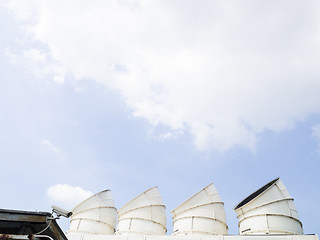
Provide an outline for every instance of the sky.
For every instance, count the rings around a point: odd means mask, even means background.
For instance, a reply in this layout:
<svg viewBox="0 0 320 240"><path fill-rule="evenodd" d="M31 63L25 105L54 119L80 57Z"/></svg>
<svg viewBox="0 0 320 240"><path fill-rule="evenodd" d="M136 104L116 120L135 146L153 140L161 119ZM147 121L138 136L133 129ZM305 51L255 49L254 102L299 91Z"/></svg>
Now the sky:
<svg viewBox="0 0 320 240"><path fill-rule="evenodd" d="M80 0L76 1L48 0L3 0L0 4L0 112L0 160L2 172L0 208L46 211L50 211L53 204L70 210L82 200L104 189L110 189L118 209L141 192L158 185L167 209L167 221L168 235L172 230L171 210L213 181L224 203L230 234L238 234L238 222L233 207L243 199L271 180L280 177L294 199L305 233L320 233L318 200L320 196L320 13L320 3L315 0L228 1L126 0ZM68 219L59 221L64 231L68 229Z"/></svg>

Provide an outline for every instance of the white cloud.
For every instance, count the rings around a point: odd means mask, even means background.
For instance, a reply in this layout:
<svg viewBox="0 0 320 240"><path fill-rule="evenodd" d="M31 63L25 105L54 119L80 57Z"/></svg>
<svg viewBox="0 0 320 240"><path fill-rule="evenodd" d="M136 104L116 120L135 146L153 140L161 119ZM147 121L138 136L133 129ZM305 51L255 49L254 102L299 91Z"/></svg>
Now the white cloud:
<svg viewBox="0 0 320 240"><path fill-rule="evenodd" d="M67 184L55 184L57 185L50 186L47 190L47 195L51 201L55 204L60 204L65 208L69 208L67 209L71 210L79 203L93 195L94 194L89 191L87 191L78 186L75 187Z"/></svg>
<svg viewBox="0 0 320 240"><path fill-rule="evenodd" d="M86 91L86 89L82 87L78 87L74 89L74 91L80 94Z"/></svg>
<svg viewBox="0 0 320 240"><path fill-rule="evenodd" d="M62 66L58 64L49 57L48 53L33 48L22 51L21 55L17 55L17 54L12 52L10 48L6 48L5 53L9 58L12 63L18 65L25 67L35 76L40 79L47 77L47 76L52 77L53 80L61 85L63 83L66 75L64 70Z"/></svg>
<svg viewBox="0 0 320 240"><path fill-rule="evenodd" d="M42 145L46 146L52 151L57 153L58 151L59 153L59 148L58 148L51 143L51 142L45 139L44 138L41 142Z"/></svg>
<svg viewBox="0 0 320 240"><path fill-rule="evenodd" d="M312 126L312 136L316 139L317 143L317 149L320 155L320 124L315 124L317 125Z"/></svg>
<svg viewBox="0 0 320 240"><path fill-rule="evenodd" d="M41 142L42 145L46 146L52 151L57 153L58 151L59 153L59 148L58 148L51 143L51 142L46 139L43 139Z"/></svg>
<svg viewBox="0 0 320 240"><path fill-rule="evenodd" d="M194 137L194 143L200 149L214 148L223 152L237 145L254 150L256 142L256 135L267 130L277 131L292 128L296 121L302 121L312 114L320 114L320 73L319 69L320 57L320 14L320 3L313 1L244 1L204 1L200 4L195 1L155 1L133 0L110 1L94 0L71 1L53 0L44 1L26 0L21 5L19 0L8 0L7 4L26 25L25 29L32 40L41 43L42 49L37 51L25 49L20 55L31 59L33 69L48 69L41 74L53 74L56 82L63 82L66 74L71 74L77 79L91 79L120 92L135 116L147 119L152 126L160 125L169 127L173 132L190 132ZM164 136L171 136L166 132Z"/></svg>

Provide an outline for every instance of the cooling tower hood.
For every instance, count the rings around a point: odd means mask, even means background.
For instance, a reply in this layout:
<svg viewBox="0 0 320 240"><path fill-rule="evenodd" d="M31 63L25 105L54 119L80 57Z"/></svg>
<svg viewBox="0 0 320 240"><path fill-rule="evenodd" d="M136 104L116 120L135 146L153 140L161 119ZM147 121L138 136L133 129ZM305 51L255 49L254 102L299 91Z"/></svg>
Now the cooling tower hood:
<svg viewBox="0 0 320 240"><path fill-rule="evenodd" d="M118 228L116 234L121 235L164 235L166 232L166 218L165 205L163 204L161 196L157 187L153 187L139 195L130 201L120 209L118 211Z"/></svg>
<svg viewBox="0 0 320 240"><path fill-rule="evenodd" d="M94 195L85 200L78 205L72 210L73 214L71 218L70 227L68 234L73 233L99 234L108 234L106 235L114 234L116 225L117 211L114 205L114 201L110 192L110 190L105 190Z"/></svg>
<svg viewBox="0 0 320 240"><path fill-rule="evenodd" d="M293 198L291 198L287 190L279 178L277 178L268 183L250 195L238 204L236 205L234 209L237 214L239 222L239 229L240 235L265 234L303 234L302 224L298 219L297 211L294 205Z"/></svg>
<svg viewBox="0 0 320 240"><path fill-rule="evenodd" d="M173 235L226 235L228 228L226 224L226 218L224 209L224 205L213 183L211 183L206 187L201 190L172 211L174 223L173 221Z"/></svg>

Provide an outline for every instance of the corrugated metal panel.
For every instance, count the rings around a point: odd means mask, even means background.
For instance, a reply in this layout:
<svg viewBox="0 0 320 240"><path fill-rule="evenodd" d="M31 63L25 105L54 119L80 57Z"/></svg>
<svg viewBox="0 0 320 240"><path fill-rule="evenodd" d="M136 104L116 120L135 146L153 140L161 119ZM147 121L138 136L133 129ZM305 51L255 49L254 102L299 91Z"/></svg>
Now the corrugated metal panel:
<svg viewBox="0 0 320 240"><path fill-rule="evenodd" d="M92 235L74 234L70 234L68 237L69 240L319 240L318 235L315 234L311 235L256 235L246 236L242 235L242 236L237 235L229 236L220 235L204 236L176 236L168 235L164 236L146 235L113 235L115 236L109 235Z"/></svg>

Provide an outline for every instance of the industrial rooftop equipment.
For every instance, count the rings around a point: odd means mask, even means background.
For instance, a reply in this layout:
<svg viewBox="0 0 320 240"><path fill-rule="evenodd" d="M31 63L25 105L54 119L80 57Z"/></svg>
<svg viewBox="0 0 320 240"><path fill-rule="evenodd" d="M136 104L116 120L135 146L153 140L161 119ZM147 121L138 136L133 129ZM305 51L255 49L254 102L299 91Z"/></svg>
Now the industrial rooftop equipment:
<svg viewBox="0 0 320 240"><path fill-rule="evenodd" d="M79 240L319 240L317 234L303 234L303 228L292 198L281 180L277 178L263 186L236 205L234 209L238 216L239 235L228 235L228 229L223 203L217 190L212 183L195 194L172 211L173 219L173 231L172 235L167 235L165 206L157 187L153 187L134 198L117 211L110 190L100 192L90 197L78 205L70 212L53 205L53 213L43 212L32 212L0 209L0 239L22 239ZM65 236L55 220L60 216L71 217L70 228Z"/></svg>

